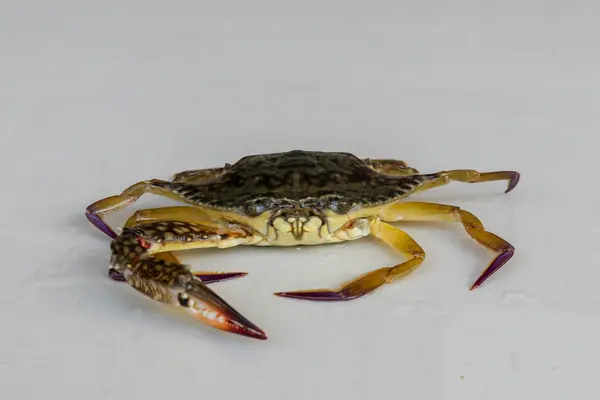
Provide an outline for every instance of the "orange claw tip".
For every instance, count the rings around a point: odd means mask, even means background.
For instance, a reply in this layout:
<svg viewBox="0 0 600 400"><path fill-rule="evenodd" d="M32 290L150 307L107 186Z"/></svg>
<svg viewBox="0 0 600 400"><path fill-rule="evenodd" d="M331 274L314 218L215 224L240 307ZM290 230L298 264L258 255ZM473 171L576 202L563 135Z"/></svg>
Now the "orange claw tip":
<svg viewBox="0 0 600 400"><path fill-rule="evenodd" d="M268 338L265 332L259 328L257 327L253 328L240 326L236 326L236 327L230 330L229 331L233 333L252 338L262 340L267 340Z"/></svg>
<svg viewBox="0 0 600 400"><path fill-rule="evenodd" d="M218 311L207 309L201 310L190 308L190 312L197 318L206 324L216 329L260 340L266 340L267 336L265 332L254 324L239 314L235 315L230 315L219 313Z"/></svg>

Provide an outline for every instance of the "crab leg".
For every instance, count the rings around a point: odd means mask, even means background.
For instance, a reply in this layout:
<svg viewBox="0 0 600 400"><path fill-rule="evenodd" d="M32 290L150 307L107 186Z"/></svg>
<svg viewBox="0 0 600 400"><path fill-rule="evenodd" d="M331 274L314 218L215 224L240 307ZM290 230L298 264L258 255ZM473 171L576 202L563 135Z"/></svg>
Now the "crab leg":
<svg viewBox="0 0 600 400"><path fill-rule="evenodd" d="M226 233L216 233L212 228L198 224L176 221L161 221L143 224L128 228L111 242L112 257L110 266L123 276L128 284L141 293L157 301L180 307L214 328L262 340L266 339L265 333L242 315L199 280L184 265L155 257L156 253L196 248L218 247L222 248L242 244L249 240L248 234L234 229Z"/></svg>
<svg viewBox="0 0 600 400"><path fill-rule="evenodd" d="M89 221L100 230L111 238L115 238L117 235L113 230L102 218L102 216L115 212L132 204L140 198L143 194L150 193L160 195L175 199L179 198L170 191L165 189L164 186L169 186L169 181L154 180L142 181L135 184L126 189L119 195L111 196L97 201L90 205L86 209L86 216Z"/></svg>
<svg viewBox="0 0 600 400"><path fill-rule="evenodd" d="M404 254L409 260L392 267L385 267L372 271L345 284L337 290L323 289L294 291L292 292L279 292L274 294L279 296L299 299L325 301L333 301L350 300L355 299L373 291L384 284L404 276L415 270L423 261L425 257L425 253L421 247L406 233L399 229L389 224L377 220L373 220L370 225L370 231L372 235L380 239L388 245Z"/></svg>
<svg viewBox="0 0 600 400"><path fill-rule="evenodd" d="M431 203L413 202L408 203L401 203L395 204L383 210L380 216L382 220L389 221L437 221L460 222L471 237L490 250L499 253L496 257L488 266L474 283L470 290L476 289L482 284L493 274L501 268L514 254L514 247L503 239L490 232L486 231L481 221L471 213L455 206Z"/></svg>
<svg viewBox="0 0 600 400"><path fill-rule="evenodd" d="M505 193L508 193L516 187L520 179L520 174L515 171L506 171L480 172L473 170L450 170L426 175L430 180L421 185L415 192L418 192L446 185L453 181L456 181L468 183L477 183L493 181L506 180L508 181L508 186Z"/></svg>

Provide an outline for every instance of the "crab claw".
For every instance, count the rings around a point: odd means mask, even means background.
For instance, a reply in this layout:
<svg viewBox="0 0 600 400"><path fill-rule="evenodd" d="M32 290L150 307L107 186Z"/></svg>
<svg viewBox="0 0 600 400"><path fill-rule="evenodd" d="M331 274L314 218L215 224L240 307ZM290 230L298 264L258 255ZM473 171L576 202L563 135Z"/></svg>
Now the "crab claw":
<svg viewBox="0 0 600 400"><path fill-rule="evenodd" d="M217 329L253 338L263 340L267 339L266 333L243 316L214 292L201 282L197 280L192 280L187 283L184 291L178 293L177 298L179 305L185 308L195 317L201 320L205 323Z"/></svg>

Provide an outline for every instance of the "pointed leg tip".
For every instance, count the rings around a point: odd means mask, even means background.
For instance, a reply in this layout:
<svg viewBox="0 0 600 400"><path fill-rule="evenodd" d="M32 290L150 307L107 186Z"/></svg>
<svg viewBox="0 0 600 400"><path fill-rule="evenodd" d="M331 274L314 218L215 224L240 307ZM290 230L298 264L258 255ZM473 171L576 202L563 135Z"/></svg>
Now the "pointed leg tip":
<svg viewBox="0 0 600 400"><path fill-rule="evenodd" d="M212 273L208 273L198 272L193 275L199 279L205 284L217 282L236 278L243 277L249 274L246 272L230 272Z"/></svg>
<svg viewBox="0 0 600 400"><path fill-rule="evenodd" d="M334 291L322 290L320 291L301 291L283 292L279 292L273 293L277 296L281 297L298 299L302 300L323 301L341 301L350 300L356 297L349 297L341 293L336 292Z"/></svg>
<svg viewBox="0 0 600 400"><path fill-rule="evenodd" d="M514 254L514 249L511 245L511 248L505 252L501 253L494 259L490 265L481 275L471 287L470 291L477 289L504 265L507 261L511 259Z"/></svg>
<svg viewBox="0 0 600 400"><path fill-rule="evenodd" d="M105 223L102 220L98 215L87 209L85 215L89 222L90 222L97 228L108 236L113 239L117 237L117 234Z"/></svg>
<svg viewBox="0 0 600 400"><path fill-rule="evenodd" d="M512 173L511 171L511 176L509 182L508 187L505 192L505 193L509 193L510 192L516 187L519 182L520 178L520 173L515 171L513 171Z"/></svg>

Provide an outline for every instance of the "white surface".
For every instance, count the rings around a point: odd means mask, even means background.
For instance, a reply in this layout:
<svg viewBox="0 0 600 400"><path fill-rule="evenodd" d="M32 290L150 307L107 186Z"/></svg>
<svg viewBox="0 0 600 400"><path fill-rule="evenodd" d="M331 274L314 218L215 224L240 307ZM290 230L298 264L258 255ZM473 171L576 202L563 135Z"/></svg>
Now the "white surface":
<svg viewBox="0 0 600 400"><path fill-rule="evenodd" d="M600 127L599 6L594 1L439 2L158 2L84 2L59 1L3 1L0 5L0 123L3 177L0 286L0 396L4 399L79 398L88 400L136 398L269 399L600 399L597 382L600 294L597 134ZM88 204L146 178L165 178L182 169L218 166L247 154L288 150L296 148L352 152L363 157L396 157L428 172L451 168L516 169L522 173L521 185L505 197L503 183L473 185L455 184L417 197L460 206L478 215L488 228L516 246L516 256L478 292L467 290L492 255L470 240L460 226L432 224L403 225L428 252L427 263L410 277L360 300L341 304L323 304L276 298L273 291L334 286L359 273L400 260L399 256L369 238L348 245L292 249L249 248L187 253L183 259L198 268L250 272L249 276L212 287L270 335L267 342L256 341L215 331L157 304L106 277L110 241L88 223L82 214ZM110 221L121 222L135 209L171 203L149 195Z"/></svg>

